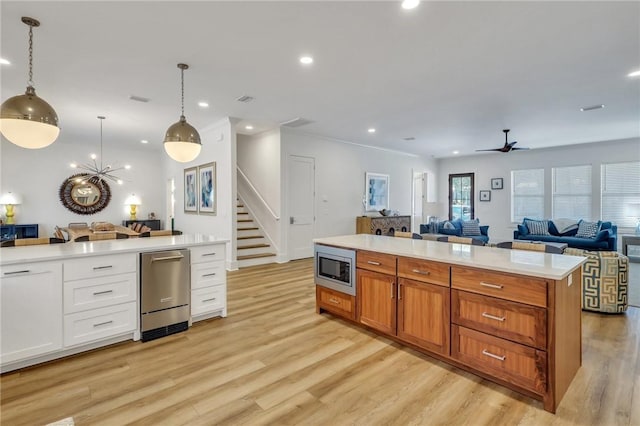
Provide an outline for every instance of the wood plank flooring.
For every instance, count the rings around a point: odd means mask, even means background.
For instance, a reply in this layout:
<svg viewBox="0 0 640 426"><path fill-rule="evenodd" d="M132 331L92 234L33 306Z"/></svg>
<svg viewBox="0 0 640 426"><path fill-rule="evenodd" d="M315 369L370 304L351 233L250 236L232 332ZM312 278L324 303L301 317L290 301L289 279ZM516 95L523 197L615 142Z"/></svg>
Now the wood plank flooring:
<svg viewBox="0 0 640 426"><path fill-rule="evenodd" d="M315 314L312 261L304 260L242 269L228 274L229 318L203 321L185 332L147 343L128 342L0 376L1 407L0 420L1 425L39 425L72 416L77 425L508 425L640 425L640 309L631 307L625 315L583 314L583 364L554 416L543 410L541 403L380 337L328 315Z"/></svg>

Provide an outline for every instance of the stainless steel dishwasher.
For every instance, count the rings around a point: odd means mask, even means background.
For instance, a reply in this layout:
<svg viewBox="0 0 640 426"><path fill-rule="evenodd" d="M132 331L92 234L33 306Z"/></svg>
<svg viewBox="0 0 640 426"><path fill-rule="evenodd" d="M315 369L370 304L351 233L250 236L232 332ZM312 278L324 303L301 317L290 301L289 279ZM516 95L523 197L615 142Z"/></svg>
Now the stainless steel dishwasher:
<svg viewBox="0 0 640 426"><path fill-rule="evenodd" d="M140 253L141 267L141 341L147 341L151 340L188 329L190 317L190 253L189 249Z"/></svg>

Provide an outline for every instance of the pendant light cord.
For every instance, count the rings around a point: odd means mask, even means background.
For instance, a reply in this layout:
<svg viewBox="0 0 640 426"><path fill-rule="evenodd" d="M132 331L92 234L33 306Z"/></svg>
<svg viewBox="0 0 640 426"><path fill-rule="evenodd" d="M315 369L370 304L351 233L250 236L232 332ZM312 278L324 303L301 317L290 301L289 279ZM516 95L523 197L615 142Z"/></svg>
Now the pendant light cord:
<svg viewBox="0 0 640 426"><path fill-rule="evenodd" d="M185 69L181 68L181 116L184 116L184 70Z"/></svg>
<svg viewBox="0 0 640 426"><path fill-rule="evenodd" d="M33 26L29 24L29 46L28 50L29 54L29 77L28 84L29 86L33 86Z"/></svg>

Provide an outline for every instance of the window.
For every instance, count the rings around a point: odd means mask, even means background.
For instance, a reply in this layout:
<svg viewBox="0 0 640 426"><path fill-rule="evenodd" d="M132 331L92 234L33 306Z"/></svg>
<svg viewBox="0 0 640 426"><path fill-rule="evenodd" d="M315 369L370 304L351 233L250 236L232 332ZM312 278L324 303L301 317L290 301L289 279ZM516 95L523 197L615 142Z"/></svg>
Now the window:
<svg viewBox="0 0 640 426"><path fill-rule="evenodd" d="M591 220L593 218L591 209L592 205L592 169L591 165L580 165L582 166L559 167L552 169L552 218L560 218L583 219Z"/></svg>
<svg viewBox="0 0 640 426"><path fill-rule="evenodd" d="M449 174L449 220L452 220L460 218L464 220L469 220L474 218L474 173L466 173L464 174Z"/></svg>
<svg viewBox="0 0 640 426"><path fill-rule="evenodd" d="M544 169L528 169L526 170L515 170L511 172L511 185L512 191L511 218L512 222L521 222L524 217L536 218L540 219L544 218Z"/></svg>
<svg viewBox="0 0 640 426"><path fill-rule="evenodd" d="M625 162L621 163L602 164L601 169L601 214L602 220L610 221L620 227L633 228L640 217L640 162Z"/></svg>

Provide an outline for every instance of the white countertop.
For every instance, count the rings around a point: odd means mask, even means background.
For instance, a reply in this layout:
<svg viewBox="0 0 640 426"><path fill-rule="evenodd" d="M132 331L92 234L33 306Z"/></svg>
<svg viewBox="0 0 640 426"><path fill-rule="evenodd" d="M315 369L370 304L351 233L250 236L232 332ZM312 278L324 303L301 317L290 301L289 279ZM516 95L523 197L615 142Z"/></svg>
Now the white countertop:
<svg viewBox="0 0 640 426"><path fill-rule="evenodd" d="M363 250L448 263L516 274L539 277L555 280L561 280L567 276L586 261L585 257L552 254L530 251L505 249L485 246L475 246L462 244L373 235L369 234L358 234L314 239L314 243L359 250Z"/></svg>
<svg viewBox="0 0 640 426"><path fill-rule="evenodd" d="M13 247L5 247L0 249L0 262L1 266L30 262L35 262L100 255L133 252L143 252L176 249L180 248L229 242L229 239L221 239L213 236L196 234L192 235L165 236L84 242L72 242L56 244Z"/></svg>

